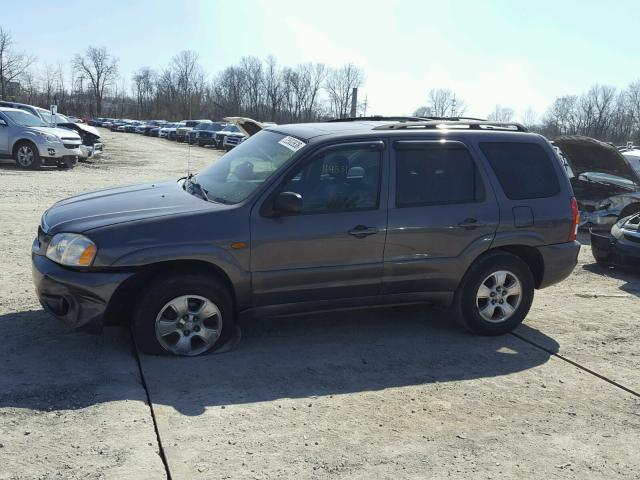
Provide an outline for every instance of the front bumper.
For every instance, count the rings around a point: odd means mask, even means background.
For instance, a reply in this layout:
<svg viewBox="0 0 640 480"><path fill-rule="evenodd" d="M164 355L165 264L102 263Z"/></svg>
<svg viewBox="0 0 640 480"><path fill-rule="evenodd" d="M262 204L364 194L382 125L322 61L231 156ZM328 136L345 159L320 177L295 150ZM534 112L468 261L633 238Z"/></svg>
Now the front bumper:
<svg viewBox="0 0 640 480"><path fill-rule="evenodd" d="M545 288L554 284L558 283L568 277L572 272L577 264L578 256L581 246L580 242L575 241L549 245L538 247L538 250L542 256L543 260L543 274L540 283L536 288Z"/></svg>
<svg viewBox="0 0 640 480"><path fill-rule="evenodd" d="M104 145L101 143L97 143L93 145L81 145L80 150L81 154L79 155L79 159L84 160L91 158L97 158L101 156L103 151Z"/></svg>
<svg viewBox="0 0 640 480"><path fill-rule="evenodd" d="M134 274L123 272L102 272L80 271L66 268L50 260L44 256L32 253L32 274L38 298L44 310L71 327L77 328L81 327L91 330L99 330L103 325L104 315L111 298L119 286Z"/></svg>
<svg viewBox="0 0 640 480"><path fill-rule="evenodd" d="M631 241L623 237L617 238L612 235L595 232L592 229L590 237L592 253L596 260L602 263L606 263L628 267L640 268L640 242Z"/></svg>

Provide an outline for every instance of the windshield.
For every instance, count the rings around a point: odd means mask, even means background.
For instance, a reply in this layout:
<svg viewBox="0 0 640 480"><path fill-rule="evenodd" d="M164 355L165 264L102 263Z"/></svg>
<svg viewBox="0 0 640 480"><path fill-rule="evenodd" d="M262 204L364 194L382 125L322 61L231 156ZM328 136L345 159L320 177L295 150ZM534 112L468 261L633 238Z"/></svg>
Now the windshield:
<svg viewBox="0 0 640 480"><path fill-rule="evenodd" d="M2 113L15 123L22 126L29 127L45 127L49 125L44 122L39 118L29 113L22 111L3 111Z"/></svg>
<svg viewBox="0 0 640 480"><path fill-rule="evenodd" d="M231 124L232 125L228 125L221 131L226 132L240 132L239 128L235 125Z"/></svg>
<svg viewBox="0 0 640 480"><path fill-rule="evenodd" d="M265 181L289 160L303 144L295 138L293 149L279 142L288 137L276 132L264 131L255 135L239 145L196 176L195 180L201 187L211 201L228 204L235 204L244 200Z"/></svg>

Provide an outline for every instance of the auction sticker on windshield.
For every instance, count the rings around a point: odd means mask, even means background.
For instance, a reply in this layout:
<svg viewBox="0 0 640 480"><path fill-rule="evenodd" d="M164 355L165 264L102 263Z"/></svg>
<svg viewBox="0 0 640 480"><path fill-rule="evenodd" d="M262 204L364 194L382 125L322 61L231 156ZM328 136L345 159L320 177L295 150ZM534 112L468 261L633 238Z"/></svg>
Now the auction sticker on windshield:
<svg viewBox="0 0 640 480"><path fill-rule="evenodd" d="M295 152L303 148L306 144L302 141L294 137L288 136L280 140L278 143Z"/></svg>

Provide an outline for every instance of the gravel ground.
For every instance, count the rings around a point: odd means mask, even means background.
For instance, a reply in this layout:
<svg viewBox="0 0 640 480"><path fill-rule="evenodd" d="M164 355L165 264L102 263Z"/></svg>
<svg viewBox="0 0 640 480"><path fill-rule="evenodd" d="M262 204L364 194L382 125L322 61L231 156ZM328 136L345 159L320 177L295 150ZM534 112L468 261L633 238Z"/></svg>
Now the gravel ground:
<svg viewBox="0 0 640 480"><path fill-rule="evenodd" d="M87 190L185 175L188 147L167 141L105 131L106 153L102 160L67 171L22 172L7 162L0 165L0 251L5 259L0 275L0 334L5 342L0 354L0 479L63 478L167 478L146 394L150 394L164 454L173 479L254 478L637 478L640 467L640 398L585 370L589 369L636 392L640 391L638 324L640 320L640 280L628 273L595 267L588 248L583 248L575 273L565 283L539 292L527 321L515 334L497 338L477 338L460 331L435 309L402 308L273 319L243 325L243 342L231 352L190 359L141 357L142 371L148 388L146 392L127 331L109 327L101 337L69 331L41 311L31 285L29 250L42 213L53 201ZM220 155L211 149L191 148L191 170L200 170ZM574 366L557 355L581 365Z"/></svg>

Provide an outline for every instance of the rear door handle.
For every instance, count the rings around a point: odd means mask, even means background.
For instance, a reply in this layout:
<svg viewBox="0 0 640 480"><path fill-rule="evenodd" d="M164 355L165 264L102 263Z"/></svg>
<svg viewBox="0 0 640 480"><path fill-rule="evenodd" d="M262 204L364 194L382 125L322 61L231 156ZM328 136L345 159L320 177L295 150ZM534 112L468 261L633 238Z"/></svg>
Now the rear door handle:
<svg viewBox="0 0 640 480"><path fill-rule="evenodd" d="M485 226L484 224L477 222L479 221L475 218L467 218L462 221L458 223L458 227L470 230L481 227Z"/></svg>
<svg viewBox="0 0 640 480"><path fill-rule="evenodd" d="M360 239L365 237L371 235L378 233L378 229L374 227L368 227L364 225L358 225L348 231L348 234Z"/></svg>

